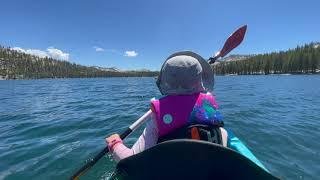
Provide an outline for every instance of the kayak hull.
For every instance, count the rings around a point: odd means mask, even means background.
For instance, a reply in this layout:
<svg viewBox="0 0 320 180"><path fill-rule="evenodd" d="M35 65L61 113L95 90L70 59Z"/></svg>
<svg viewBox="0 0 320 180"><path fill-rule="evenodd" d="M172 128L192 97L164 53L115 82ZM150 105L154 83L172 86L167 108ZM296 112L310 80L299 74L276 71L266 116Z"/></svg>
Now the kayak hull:
<svg viewBox="0 0 320 180"><path fill-rule="evenodd" d="M220 145L203 141L184 139L166 141L135 155L122 160L118 163L115 171L111 179L272 179L278 179L270 174L269 172L241 154L229 148L224 147Z"/></svg>

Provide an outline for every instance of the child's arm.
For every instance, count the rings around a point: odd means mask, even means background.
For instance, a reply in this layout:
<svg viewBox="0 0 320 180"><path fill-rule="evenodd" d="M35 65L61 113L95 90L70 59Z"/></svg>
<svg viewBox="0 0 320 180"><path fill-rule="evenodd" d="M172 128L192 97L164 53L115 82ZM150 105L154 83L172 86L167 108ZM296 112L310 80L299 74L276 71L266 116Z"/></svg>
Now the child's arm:
<svg viewBox="0 0 320 180"><path fill-rule="evenodd" d="M157 144L158 138L158 131L157 127L155 123L154 114L152 114L150 122L149 120L142 134L136 142L131 149L125 146L120 139L121 138L117 135L113 135L107 138L106 140L108 144L111 153L112 152L113 159L117 162L121 161L120 160L138 153L151 147Z"/></svg>

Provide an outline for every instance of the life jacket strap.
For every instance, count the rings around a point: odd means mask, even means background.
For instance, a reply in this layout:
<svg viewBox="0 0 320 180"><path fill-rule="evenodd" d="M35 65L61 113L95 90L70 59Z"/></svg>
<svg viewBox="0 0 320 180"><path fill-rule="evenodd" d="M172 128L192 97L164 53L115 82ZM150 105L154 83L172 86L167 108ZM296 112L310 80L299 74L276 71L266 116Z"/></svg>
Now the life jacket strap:
<svg viewBox="0 0 320 180"><path fill-rule="evenodd" d="M191 138L196 140L200 140L200 137L199 132L197 127L192 127L191 130Z"/></svg>

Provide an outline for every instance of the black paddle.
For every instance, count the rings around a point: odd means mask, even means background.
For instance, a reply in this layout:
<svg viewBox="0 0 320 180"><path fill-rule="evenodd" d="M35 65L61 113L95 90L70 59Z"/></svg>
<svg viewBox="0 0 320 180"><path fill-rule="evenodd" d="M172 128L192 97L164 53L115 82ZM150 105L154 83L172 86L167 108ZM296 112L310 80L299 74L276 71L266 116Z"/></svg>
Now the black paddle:
<svg viewBox="0 0 320 180"><path fill-rule="evenodd" d="M232 34L229 37L226 41L222 49L213 57L209 58L209 63L212 64L220 57L223 57L236 47L241 43L244 37L246 31L247 25L245 25L238 29ZM107 148L106 146L103 150L76 172L70 179L72 180L76 180L88 170L101 158L107 153L109 152L108 146ZM126 131L121 134L120 137L122 139L126 138L129 134L139 127L144 122L149 118L152 112L150 110L146 113L129 127Z"/></svg>
<svg viewBox="0 0 320 180"><path fill-rule="evenodd" d="M108 146L107 148L106 146L103 150L92 159L88 162L73 175L70 179L72 180L76 180L88 170L100 159L107 153L109 152ZM150 110L146 113L136 121L127 129L123 132L120 136L121 139L125 139L128 135L136 129L148 119L152 113L152 111Z"/></svg>

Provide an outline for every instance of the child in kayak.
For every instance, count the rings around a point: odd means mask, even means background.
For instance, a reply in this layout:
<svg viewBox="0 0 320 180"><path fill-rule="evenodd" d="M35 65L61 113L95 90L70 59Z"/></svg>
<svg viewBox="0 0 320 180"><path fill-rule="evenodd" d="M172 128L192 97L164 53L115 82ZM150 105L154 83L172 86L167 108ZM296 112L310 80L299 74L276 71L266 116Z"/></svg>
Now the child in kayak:
<svg viewBox="0 0 320 180"><path fill-rule="evenodd" d="M227 132L223 127L223 122L213 95L212 94L214 82L214 75L210 65L199 55L190 51L183 51L172 54L164 63L161 69L160 74L157 80L157 85L160 91L165 97L151 100L151 107L152 113L151 118L148 122L145 129L131 149L124 145L118 134L112 135L106 139L109 149L113 157L117 162L125 158L143 151L161 142L172 139L183 138L188 138L208 141L227 146Z"/></svg>

